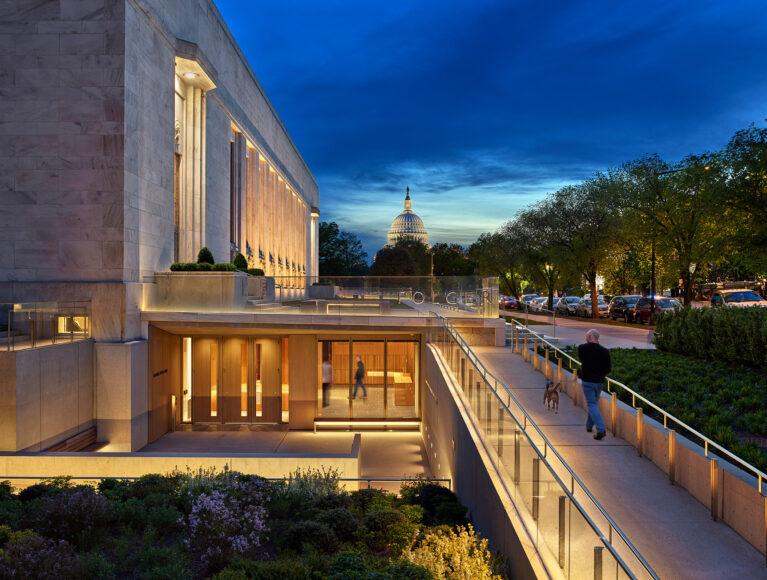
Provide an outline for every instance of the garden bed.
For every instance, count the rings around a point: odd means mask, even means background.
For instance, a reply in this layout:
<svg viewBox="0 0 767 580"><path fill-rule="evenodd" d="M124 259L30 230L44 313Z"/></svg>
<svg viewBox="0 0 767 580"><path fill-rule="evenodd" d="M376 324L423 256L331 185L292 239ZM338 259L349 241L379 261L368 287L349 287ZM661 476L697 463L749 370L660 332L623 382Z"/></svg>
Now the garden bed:
<svg viewBox="0 0 767 580"><path fill-rule="evenodd" d="M381 580L451 578L501 579L502 561L487 550L487 542L477 535L465 519L466 510L448 489L425 481L403 486L399 497L375 488L348 493L340 489L335 471L298 471L287 480L273 481L228 471L144 476L135 481L104 479L95 487L73 485L66 477L49 480L14 493L8 481L0 485L0 577L37 578L116 578L245 580L251 578L283 580L320 579L344 580L374 578Z"/></svg>

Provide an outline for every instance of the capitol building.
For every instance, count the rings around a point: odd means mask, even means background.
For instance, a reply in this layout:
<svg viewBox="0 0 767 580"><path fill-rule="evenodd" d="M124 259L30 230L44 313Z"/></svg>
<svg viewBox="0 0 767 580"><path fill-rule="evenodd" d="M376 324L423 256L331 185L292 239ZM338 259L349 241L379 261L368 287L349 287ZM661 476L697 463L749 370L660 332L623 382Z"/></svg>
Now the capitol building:
<svg viewBox="0 0 767 580"><path fill-rule="evenodd" d="M423 222L419 216L412 211L412 204L408 187L407 186L403 212L398 215L393 221L387 236L387 246L393 246L401 239L406 238L415 239L428 245L428 235Z"/></svg>

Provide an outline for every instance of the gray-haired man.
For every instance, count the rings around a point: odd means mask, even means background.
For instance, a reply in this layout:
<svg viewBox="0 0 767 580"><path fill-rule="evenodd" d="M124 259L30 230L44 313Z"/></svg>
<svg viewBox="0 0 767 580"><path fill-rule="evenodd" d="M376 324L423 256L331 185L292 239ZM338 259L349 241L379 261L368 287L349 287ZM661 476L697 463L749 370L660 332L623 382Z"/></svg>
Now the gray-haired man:
<svg viewBox="0 0 767 580"><path fill-rule="evenodd" d="M598 407L598 403L607 374L611 369L611 359L609 350L599 344L599 332L595 329L589 329L586 334L586 342L578 347L578 353L582 365L581 372L582 385L588 408L588 416L586 428L589 433L595 425L597 430L594 439L600 440L606 436L605 424Z"/></svg>

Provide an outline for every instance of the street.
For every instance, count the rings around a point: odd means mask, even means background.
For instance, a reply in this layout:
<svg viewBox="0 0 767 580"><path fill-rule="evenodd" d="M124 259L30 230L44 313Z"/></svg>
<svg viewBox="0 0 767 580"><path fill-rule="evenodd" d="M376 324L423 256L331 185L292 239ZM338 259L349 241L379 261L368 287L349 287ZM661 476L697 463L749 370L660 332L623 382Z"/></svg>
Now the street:
<svg viewBox="0 0 767 580"><path fill-rule="evenodd" d="M612 324L603 322L597 323L587 319L580 319L572 317L557 317L545 316L538 314L529 314L530 330L550 336L554 336L559 340L559 345L577 345L585 342L585 332L591 328L595 328L600 334L600 343L607 348L633 348L654 349L652 342L653 329L642 325L634 325ZM501 310L501 315L511 315L518 319L527 319L527 315L518 311L509 311ZM535 324L535 322L544 322L549 324ZM552 320L556 320L556 326L552 325Z"/></svg>

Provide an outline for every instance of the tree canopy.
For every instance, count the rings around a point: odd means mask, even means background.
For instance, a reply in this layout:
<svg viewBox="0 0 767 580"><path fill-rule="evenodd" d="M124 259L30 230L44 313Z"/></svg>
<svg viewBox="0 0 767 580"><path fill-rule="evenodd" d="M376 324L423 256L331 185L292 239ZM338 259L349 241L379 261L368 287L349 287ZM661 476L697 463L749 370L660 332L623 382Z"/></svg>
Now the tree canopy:
<svg viewBox="0 0 767 580"><path fill-rule="evenodd" d="M367 253L363 250L361 242L355 234L341 231L335 222L321 222L319 226L319 268L321 276L357 276L366 274L368 270L367 259Z"/></svg>

